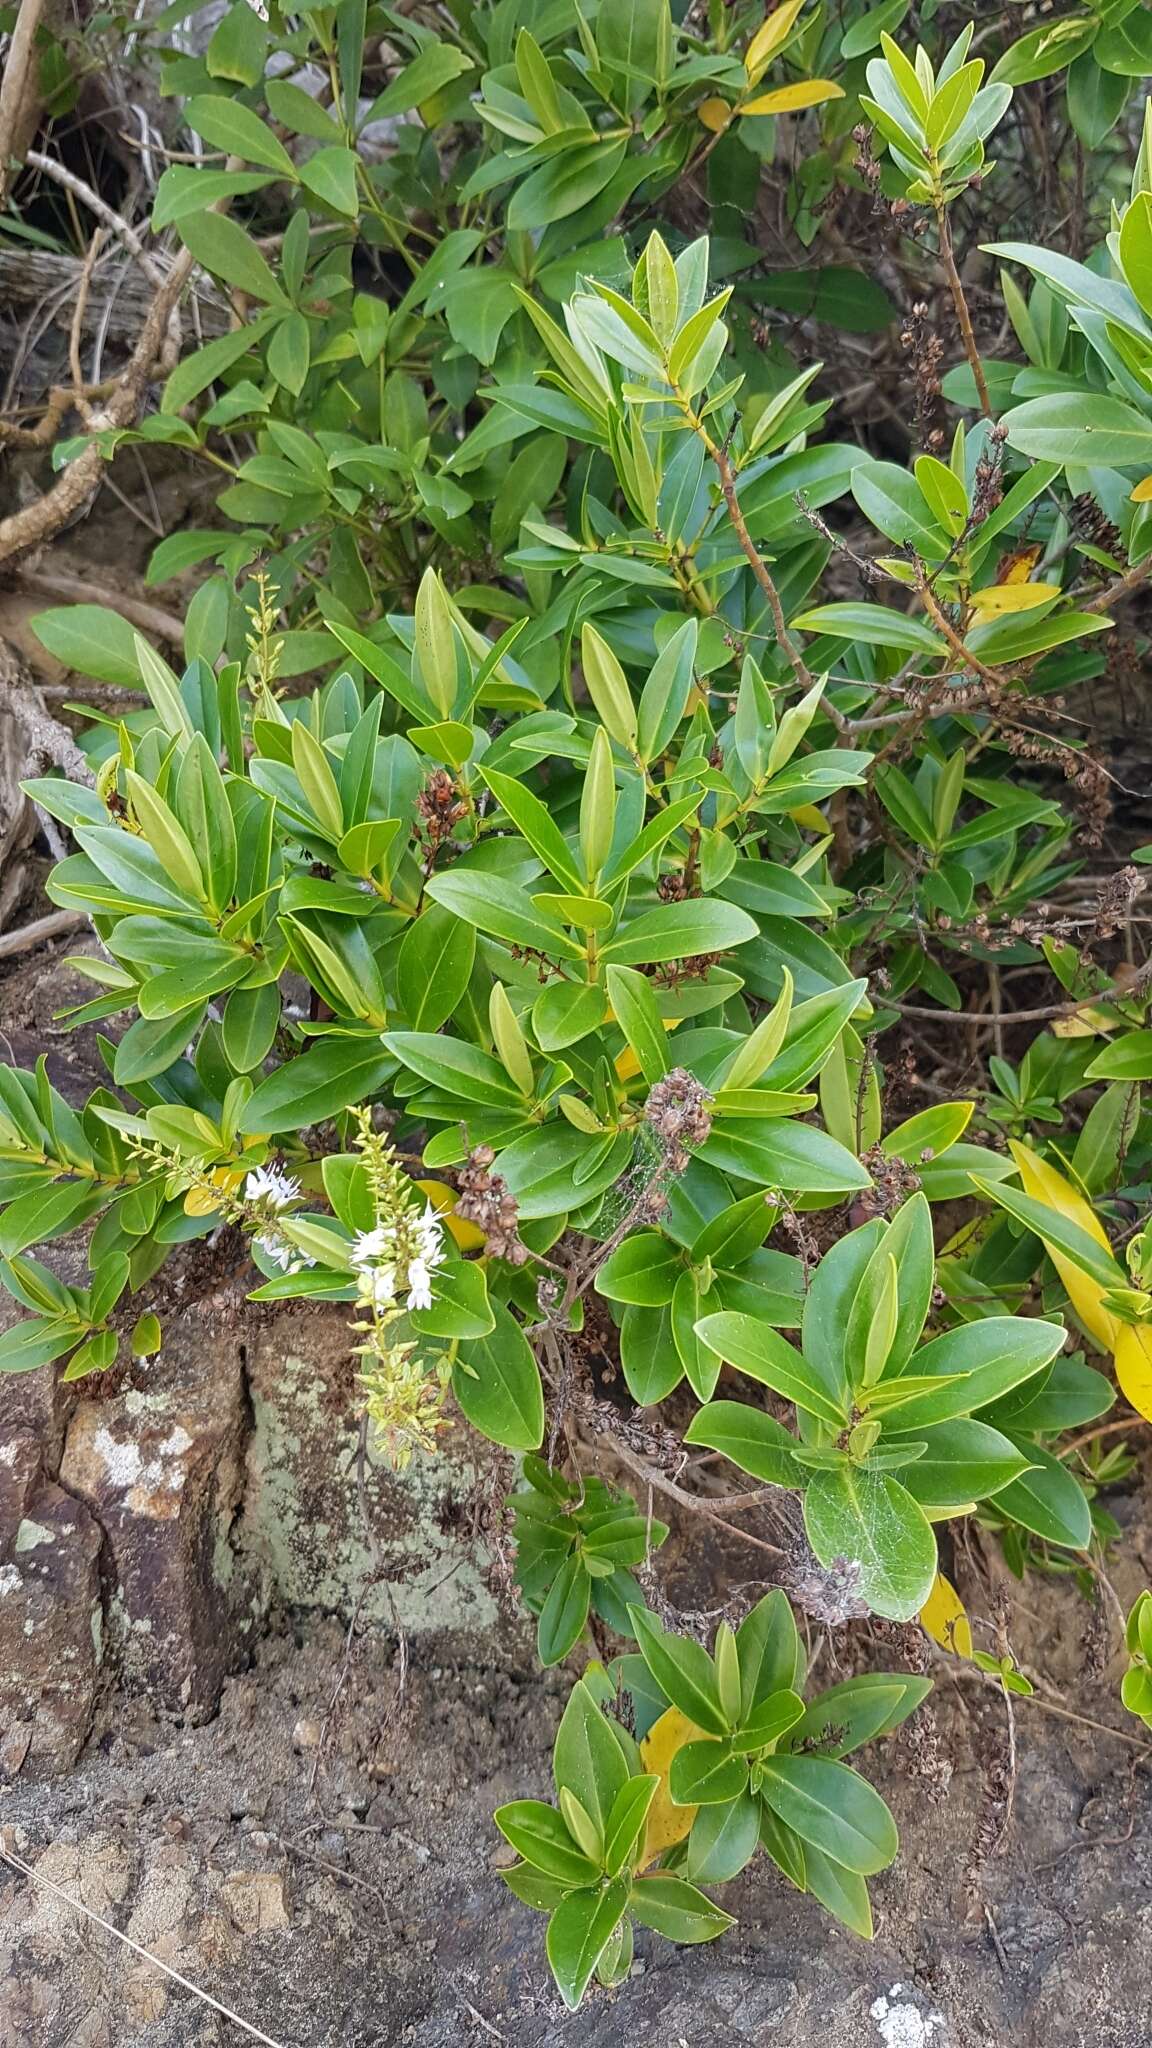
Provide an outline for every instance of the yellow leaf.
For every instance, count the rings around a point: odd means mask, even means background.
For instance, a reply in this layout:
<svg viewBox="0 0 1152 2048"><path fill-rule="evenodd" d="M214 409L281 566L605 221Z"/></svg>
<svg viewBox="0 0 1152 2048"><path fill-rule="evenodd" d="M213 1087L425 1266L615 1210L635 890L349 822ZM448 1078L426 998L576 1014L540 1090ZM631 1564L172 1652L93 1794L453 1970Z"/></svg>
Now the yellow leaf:
<svg viewBox="0 0 1152 2048"><path fill-rule="evenodd" d="M1025 1193L1085 1231L1100 1247L1110 1251L1109 1241L1091 1205L1059 1171L1020 1143L1013 1142L1010 1147ZM1104 1305L1101 1285L1050 1244L1047 1248L1079 1320L1103 1349L1113 1350L1117 1326L1116 1319Z"/></svg>
<svg viewBox="0 0 1152 2048"><path fill-rule="evenodd" d="M1138 1325L1120 1324L1117 1329L1115 1343L1116 1374L1120 1389L1130 1404L1144 1419L1152 1421L1152 1327L1146 1324Z"/></svg>
<svg viewBox="0 0 1152 2048"><path fill-rule="evenodd" d="M614 1063L616 1075L622 1082L636 1078L641 1071L638 1059L631 1046L626 1046L617 1057ZM676 1029L682 1020L678 1018L664 1018L663 1022L666 1033ZM616 1021L610 1010L606 1022Z"/></svg>
<svg viewBox="0 0 1152 2048"><path fill-rule="evenodd" d="M742 115L769 115L799 111L844 96L843 88L829 80L812 80L799 82L769 92L741 105L739 110Z"/></svg>
<svg viewBox="0 0 1152 2048"><path fill-rule="evenodd" d="M455 1215L454 1206L457 1199L456 1192L444 1183L434 1180L421 1180L415 1184L426 1196L433 1209L443 1217L448 1231L460 1251L467 1252L482 1247L486 1241L485 1234L473 1223Z"/></svg>
<svg viewBox="0 0 1152 2048"><path fill-rule="evenodd" d="M1141 504L1152 501L1152 474L1140 481L1133 489L1130 494L1130 502Z"/></svg>
<svg viewBox="0 0 1152 2048"><path fill-rule="evenodd" d="M186 1215L200 1217L212 1214L219 1208L219 1201L212 1189L224 1191L235 1186L245 1177L243 1172L219 1166L210 1176L211 1188L192 1188L186 1193L183 1206Z"/></svg>
<svg viewBox="0 0 1152 2048"><path fill-rule="evenodd" d="M751 83L755 84L762 75L772 58L788 38L804 4L804 0L784 0L784 4L772 11L752 38L744 57L745 69Z"/></svg>
<svg viewBox="0 0 1152 2048"><path fill-rule="evenodd" d="M828 821L823 812L817 810L815 804L797 804L796 809L787 813L794 825L799 825L802 832L828 832Z"/></svg>
<svg viewBox="0 0 1152 2048"><path fill-rule="evenodd" d="M732 117L732 109L728 103L716 96L712 96L703 101L697 110L698 120L713 133L721 133L726 129Z"/></svg>
<svg viewBox="0 0 1152 2048"><path fill-rule="evenodd" d="M932 1639L945 1649L965 1659L972 1658L973 1646L971 1629L964 1606L949 1580L938 1572L929 1596L920 1612L921 1624Z"/></svg>
<svg viewBox="0 0 1152 2048"><path fill-rule="evenodd" d="M707 1738L704 1732L674 1707L670 1707L659 1717L640 1746L645 1771L658 1775L660 1780L647 1816L643 1864L645 1868L668 1849L686 1838L698 1812L698 1807L674 1805L668 1791L668 1778L674 1756L686 1743Z"/></svg>
<svg viewBox="0 0 1152 2048"><path fill-rule="evenodd" d="M1032 609L1060 595L1060 585L1032 582L995 584L971 593L970 604L981 620L992 619Z"/></svg>
<svg viewBox="0 0 1152 2048"><path fill-rule="evenodd" d="M997 584L1017 584L1026 582L1043 554L1043 547L1038 544L1029 544L1016 549L1001 559L996 578Z"/></svg>
<svg viewBox="0 0 1152 2048"><path fill-rule="evenodd" d="M1099 1033L1112 1032L1116 1027L1116 1021L1098 1010L1081 1010L1071 1016L1053 1020L1050 1026L1054 1036L1065 1038L1091 1037Z"/></svg>

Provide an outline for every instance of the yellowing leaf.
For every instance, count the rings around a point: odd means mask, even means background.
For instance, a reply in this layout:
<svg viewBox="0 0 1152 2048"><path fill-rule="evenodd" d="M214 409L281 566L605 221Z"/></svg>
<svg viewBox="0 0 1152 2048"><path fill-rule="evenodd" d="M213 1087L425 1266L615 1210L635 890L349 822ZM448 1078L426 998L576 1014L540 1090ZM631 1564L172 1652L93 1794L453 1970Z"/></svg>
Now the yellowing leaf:
<svg viewBox="0 0 1152 2048"><path fill-rule="evenodd" d="M1010 1147L1025 1193L1085 1231L1105 1250L1110 1250L1108 1239L1090 1203L1058 1170L1023 1145L1013 1141ZM1101 1285L1050 1244L1049 1254L1081 1323L1104 1349L1113 1350L1117 1326L1116 1319L1104 1305Z"/></svg>
<svg viewBox="0 0 1152 2048"><path fill-rule="evenodd" d="M948 1579L938 1572L929 1596L920 1612L921 1624L932 1639L945 1649L963 1658L971 1659L973 1648L971 1628L962 1602Z"/></svg>
<svg viewBox="0 0 1152 2048"><path fill-rule="evenodd" d="M213 1193L213 1189L224 1191L236 1186L245 1176L242 1171L221 1167L214 1170L210 1176L211 1188L192 1188L186 1193L183 1206L188 1216L201 1217L214 1213L220 1206L218 1197Z"/></svg>
<svg viewBox="0 0 1152 2048"><path fill-rule="evenodd" d="M1034 582L1013 582L992 585L971 594L970 605L981 620L992 619L1032 609L1061 594L1059 585Z"/></svg>
<svg viewBox="0 0 1152 2048"><path fill-rule="evenodd" d="M721 133L726 129L732 117L732 109L728 103L716 96L712 96L703 101L697 110L698 120L713 133Z"/></svg>
<svg viewBox="0 0 1152 2048"><path fill-rule="evenodd" d="M640 1746L645 1771L658 1775L660 1780L647 1815L643 1863L645 1868L667 1850L688 1836L698 1811L696 1806L677 1806L672 1801L667 1786L673 1757L686 1743L706 1738L705 1733L674 1707L670 1707L657 1720Z"/></svg>
<svg viewBox="0 0 1152 2048"><path fill-rule="evenodd" d="M1117 1380L1121 1391L1130 1404L1143 1418L1152 1422L1152 1327L1146 1324L1138 1325L1121 1324L1117 1328L1115 1343L1115 1359Z"/></svg>
<svg viewBox="0 0 1152 2048"><path fill-rule="evenodd" d="M769 115L799 111L844 96L843 88L829 80L802 81L773 90L741 105L741 115Z"/></svg>
<svg viewBox="0 0 1152 2048"><path fill-rule="evenodd" d="M454 1205L457 1199L456 1192L444 1183L434 1180L421 1180L415 1184L426 1196L434 1210L443 1217L447 1230L460 1251L467 1252L482 1247L486 1241L485 1234L476 1225L454 1214Z"/></svg>
<svg viewBox="0 0 1152 2048"><path fill-rule="evenodd" d="M634 1081L640 1070L640 1063L630 1045L625 1045L623 1052L617 1052L615 1063L617 1081ZM664 1031L675 1031L677 1025L684 1021L679 1017L664 1017ZM605 1022L613 1025L616 1021L610 1009Z"/></svg>
<svg viewBox="0 0 1152 2048"><path fill-rule="evenodd" d="M998 584L1019 584L1027 581L1043 553L1043 547L1039 544L1030 544L1018 548L1001 559L996 579Z"/></svg>
<svg viewBox="0 0 1152 2048"><path fill-rule="evenodd" d="M789 817L803 829L814 831L823 835L828 832L828 821L815 805L809 803L797 807L788 813Z"/></svg>
<svg viewBox="0 0 1152 2048"><path fill-rule="evenodd" d="M1067 1038L1088 1037L1113 1031L1116 1027L1116 1020L1097 1010L1081 1010L1071 1016L1053 1020L1050 1027L1054 1036Z"/></svg>
<svg viewBox="0 0 1152 2048"><path fill-rule="evenodd" d="M804 0L785 0L783 4L771 12L752 38L744 57L745 69L751 83L755 84L762 75L772 58L788 38L804 4Z"/></svg>
<svg viewBox="0 0 1152 2048"><path fill-rule="evenodd" d="M1152 474L1139 481L1130 494L1130 502L1141 504L1152 501Z"/></svg>

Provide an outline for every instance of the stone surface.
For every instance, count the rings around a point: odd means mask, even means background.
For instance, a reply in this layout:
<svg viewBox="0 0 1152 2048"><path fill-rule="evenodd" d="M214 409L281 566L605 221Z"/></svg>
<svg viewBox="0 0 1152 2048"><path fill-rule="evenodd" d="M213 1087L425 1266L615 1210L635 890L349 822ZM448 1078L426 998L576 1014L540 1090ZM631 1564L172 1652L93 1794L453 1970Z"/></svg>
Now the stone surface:
<svg viewBox="0 0 1152 2048"><path fill-rule="evenodd" d="M479 1470L491 1471L496 1455L462 1425L451 1433L446 1454L418 1459L399 1477L374 1460L369 1446L365 1459L362 1492L357 1477L359 1437L356 1394L347 1329L342 1312L328 1310L306 1316L279 1317L254 1335L246 1361L252 1416L240 1543L245 1553L260 1563L270 1592L292 1608L348 1614L361 1595L363 1618L416 1631L432 1627L488 1629L496 1610L479 1568L483 1561L467 1529L453 1528L453 1506L472 1488Z"/></svg>
<svg viewBox="0 0 1152 2048"><path fill-rule="evenodd" d="M213 1292L165 1317L165 1343L157 1358L68 1386L52 1370L0 1379L0 1743L8 1722L37 1721L35 1737L0 1747L0 1771L65 1769L73 1762L91 1719L102 1663L121 1685L167 1712L195 1721L214 1711L225 1675L244 1666L270 1613L313 1610L410 1630L451 1627L488 1631L497 1616L467 1499L500 1475L500 1460L461 1426L444 1455L417 1462L400 1478L360 1451L357 1394L345 1314L339 1309L302 1305L261 1315L236 1293Z"/></svg>
<svg viewBox="0 0 1152 2048"><path fill-rule="evenodd" d="M761 1861L717 1894L738 1923L715 1945L681 1950L641 1930L633 1976L613 1994L593 1990L579 2014L566 2015L545 1970L542 1919L510 1896L494 1863L493 1808L508 1797L548 1795L550 1750L571 1673L535 1669L530 1628L499 1625L478 1648L475 1634L413 1637L403 1688L394 1635L371 1628L352 1640L337 1621L306 1622L261 1644L255 1668L227 1682L213 1722L179 1730L111 1691L99 1705L93 1740L74 1773L45 1788L22 1776L0 1796L0 1843L285 2048L814 2048L1147 2048L1152 1917L1152 1779L1122 1739L1122 1717L1108 1684L1089 1679L1076 1704L1102 1724L1085 1728L1019 1704L1015 1822L971 1893L968 1873L986 1807L980 1757L1003 1742L1003 1705L995 1690L940 1688L941 1737L956 1770L945 1804L932 1806L899 1740L869 1746L858 1761L891 1803L902 1833L899 1862L873 1883L877 1940L858 1941ZM42 1887L0 1864L0 2048L229 2048L246 2036ZM1033 1638L1022 1621L1018 1655L1051 1675L1077 1648L1086 1614L1073 1587L1047 1581ZM301 1750L294 1737L302 1718L323 1729L318 1749ZM344 1798L360 1784L369 1790L364 1816L345 1815Z"/></svg>
<svg viewBox="0 0 1152 2048"><path fill-rule="evenodd" d="M228 1537L240 1505L247 1415L239 1344L224 1331L197 1337L190 1312L178 1320L150 1374L156 1384L147 1391L130 1387L109 1399L78 1402L68 1424L60 1470L62 1484L88 1507L104 1532L107 1548L109 1646L125 1684L145 1691L167 1709L196 1715L214 1710L223 1678L243 1654L259 1616L250 1612L243 1587L232 1588L236 1568Z"/></svg>
<svg viewBox="0 0 1152 2048"><path fill-rule="evenodd" d="M0 1674L0 1776L14 1777L19 1771L65 1771L76 1761L90 1729L103 1657L103 1620L98 1565L102 1533L84 1506L43 1475L37 1444L22 1434L0 1443Z"/></svg>

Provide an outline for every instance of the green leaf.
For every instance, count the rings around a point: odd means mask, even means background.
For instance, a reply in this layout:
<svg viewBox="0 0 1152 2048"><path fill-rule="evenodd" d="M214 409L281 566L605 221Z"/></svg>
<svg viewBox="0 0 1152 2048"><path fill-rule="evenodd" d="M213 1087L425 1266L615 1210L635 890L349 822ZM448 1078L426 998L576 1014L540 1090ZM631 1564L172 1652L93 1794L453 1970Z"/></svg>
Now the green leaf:
<svg viewBox="0 0 1152 2048"><path fill-rule="evenodd" d="M184 104L183 117L188 126L210 144L230 155L266 167L295 183L298 176L291 156L265 122L240 100L231 95L203 95L191 98ZM206 208L217 197L224 195L209 191L199 204ZM203 181L214 175L197 169L191 175Z"/></svg>
<svg viewBox="0 0 1152 2048"><path fill-rule="evenodd" d="M500 1062L468 1041L430 1032L395 1031L385 1034L383 1042L404 1065L441 1093L488 1107L512 1109L522 1102L521 1092L511 1080Z"/></svg>
<svg viewBox="0 0 1152 2048"><path fill-rule="evenodd" d="M996 1492L996 1509L1045 1541L1081 1550L1091 1544L1093 1531L1091 1509L1083 1489L1065 1465L1042 1446L1022 1439L1013 1439L1019 1455L1031 1468Z"/></svg>
<svg viewBox="0 0 1152 2048"><path fill-rule="evenodd" d="M846 1412L833 1399L801 1353L777 1332L749 1315L724 1311L703 1317L697 1329L701 1340L721 1358L796 1404L798 1408L839 1430L847 1420Z"/></svg>
<svg viewBox="0 0 1152 2048"><path fill-rule="evenodd" d="M256 348L272 324L274 315L265 313L193 351L179 363L166 382L161 402L162 411L168 415L178 414L245 355Z"/></svg>
<svg viewBox="0 0 1152 2048"><path fill-rule="evenodd" d="M740 1180L753 1181L767 1189L778 1189L790 1193L846 1194L872 1184L866 1167L838 1142L819 1129L784 1118L761 1121L743 1119L717 1121L699 1156L708 1164ZM776 1070L788 1060L787 1049L761 1079L761 1086L776 1087Z"/></svg>
<svg viewBox="0 0 1152 2048"><path fill-rule="evenodd" d="M426 895L478 929L513 945L531 948L555 959L583 959L583 948L574 941L559 922L539 909L525 890L508 881L486 873L459 869L434 876L427 886Z"/></svg>
<svg viewBox="0 0 1152 2048"><path fill-rule="evenodd" d="M920 620L879 605L864 603L830 603L805 612L791 621L792 628L811 633L824 633L839 638L939 657L947 651L945 642Z"/></svg>
<svg viewBox="0 0 1152 2048"><path fill-rule="evenodd" d="M489 1439L512 1450L536 1450L544 1435L545 1417L539 1370L524 1333L507 1308L495 1301L491 1305L495 1320L492 1333L465 1343L453 1375L453 1389L464 1415Z"/></svg>
<svg viewBox="0 0 1152 2048"><path fill-rule="evenodd" d="M737 1632L737 1649L741 1680L741 1718L747 1722L763 1702L783 1690L800 1690L804 1680L806 1661L791 1607L782 1590L776 1589L763 1597L744 1619Z"/></svg>
<svg viewBox="0 0 1152 2048"><path fill-rule="evenodd" d="M718 1736L727 1734L727 1722L721 1706L713 1662L704 1649L692 1639L665 1632L646 1610L635 1607L631 1612L640 1651L651 1674L669 1701L699 1728Z"/></svg>
<svg viewBox="0 0 1152 2048"><path fill-rule="evenodd" d="M396 1070L396 1060L375 1040L332 1038L320 1042L301 1056L286 1062L259 1083L240 1115L239 1130L248 1133L292 1131L327 1120L349 1106L372 1098Z"/></svg>
<svg viewBox="0 0 1152 2048"><path fill-rule="evenodd" d="M894 1859L898 1849L897 1829L886 1804L870 1785L847 1766L826 1758L786 1755L764 1759L762 1796L772 1811L806 1843L810 1843L842 1867L865 1877L887 1867Z"/></svg>
<svg viewBox="0 0 1152 2048"><path fill-rule="evenodd" d="M697 1944L714 1939L735 1923L732 1918L685 1879L669 1873L637 1878L632 1885L628 1901L632 1913L643 1924L678 1944Z"/></svg>
<svg viewBox="0 0 1152 2048"><path fill-rule="evenodd" d="M622 1878L600 1891L574 1891L551 1914L546 1937L547 1958L567 2008L576 2010L607 1946L629 1907L629 1886Z"/></svg>
<svg viewBox="0 0 1152 2048"><path fill-rule="evenodd" d="M620 1789L614 1801L605 1829L605 1868L610 1876L615 1876L630 1863L641 1840L648 1812L660 1780L655 1774L631 1778Z"/></svg>
<svg viewBox="0 0 1152 2048"><path fill-rule="evenodd" d="M492 1816L496 1825L518 1854L535 1868L569 1885L587 1885L595 1882L598 1874L596 1865L577 1848L560 1814L553 1807L535 1800L518 1800L498 1807Z"/></svg>
<svg viewBox="0 0 1152 2048"><path fill-rule="evenodd" d="M89 1180L57 1182L45 1188L37 1188L9 1203L0 1218L0 1256L11 1259L34 1243L52 1240L67 1234L91 1216L107 1198L105 1192Z"/></svg>
<svg viewBox="0 0 1152 2048"><path fill-rule="evenodd" d="M193 214L180 225L180 239L204 268L230 285L269 306L287 306L287 297L253 240L238 223L222 213Z"/></svg>
<svg viewBox="0 0 1152 2048"><path fill-rule="evenodd" d="M819 1695L789 1729L786 1746L789 1750L820 1754L837 1760L891 1731L911 1715L932 1690L932 1680L905 1673L872 1672L838 1683Z"/></svg>
<svg viewBox="0 0 1152 2048"><path fill-rule="evenodd" d="M358 158L353 150L342 146L323 147L302 162L299 174L302 184L333 211L346 217L355 218L359 212L359 197L357 183Z"/></svg>
<svg viewBox="0 0 1152 2048"><path fill-rule="evenodd" d="M544 228L581 210L604 191L625 159L626 141L604 141L576 144L544 162L517 187L507 208L507 227L514 232Z"/></svg>
<svg viewBox="0 0 1152 2048"><path fill-rule="evenodd" d="M553 1754L553 1773L558 1792L565 1789L577 1799L602 1834L606 1832L614 1806L630 1776L623 1749L585 1680L579 1682L572 1689L558 1731Z"/></svg>
<svg viewBox="0 0 1152 2048"><path fill-rule="evenodd" d="M481 774L502 808L561 886L577 895L583 893L585 882L572 850L543 802L512 777L495 770L487 770L481 765Z"/></svg>
<svg viewBox="0 0 1152 2048"><path fill-rule="evenodd" d="M366 124L405 114L433 99L447 86L473 68L470 60L462 51L450 45L433 40L424 43L415 58L390 83L372 104L366 117Z"/></svg>
<svg viewBox="0 0 1152 2048"><path fill-rule="evenodd" d="M433 901L411 925L400 946L396 968L397 997L408 1028L415 1033L436 1032L463 999L471 977L475 953L475 927Z"/></svg>
<svg viewBox="0 0 1152 2048"><path fill-rule="evenodd" d="M60 607L35 614L30 623L36 637L49 653L66 668L86 677L134 689L140 684L135 645L135 630L119 613L101 605L81 604Z"/></svg>
<svg viewBox="0 0 1152 2048"><path fill-rule="evenodd" d="M598 1270L594 1284L597 1292L607 1299L647 1306L662 1306L670 1301L678 1278L684 1268L678 1249L661 1233L653 1230L642 1230L629 1234Z"/></svg>
<svg viewBox="0 0 1152 2048"><path fill-rule="evenodd" d="M613 962L607 967L606 980L608 998L614 1015L631 1049L635 1054L643 1076L651 1087L669 1071L671 1062L668 1050L668 1034L648 978Z"/></svg>
<svg viewBox="0 0 1152 2048"><path fill-rule="evenodd" d="M691 1880L702 1883L723 1883L738 1875L750 1861L758 1845L760 1809L758 1800L746 1791L726 1805L706 1806L694 1822L689 1841L686 1869Z"/></svg>
<svg viewBox="0 0 1152 2048"><path fill-rule="evenodd" d="M748 1404L722 1400L707 1404L693 1419L684 1437L685 1443L713 1448L766 1485L802 1487L807 1479L792 1457L797 1440L774 1418Z"/></svg>
<svg viewBox="0 0 1152 2048"><path fill-rule="evenodd" d="M873 1611L891 1620L908 1621L918 1614L931 1589L937 1569L936 1539L920 1507L900 1482L884 1474L847 1466L815 1472L804 1498L805 1527L815 1555L826 1567L843 1557L859 1565L859 1591ZM783 1811L780 1817L795 1825Z"/></svg>
<svg viewBox="0 0 1152 2048"><path fill-rule="evenodd" d="M669 1776L669 1792L674 1803L681 1805L703 1805L726 1804L747 1789L749 1764L743 1756L732 1754L727 1744L721 1741L702 1740L684 1743L673 1755Z"/></svg>
<svg viewBox="0 0 1152 2048"><path fill-rule="evenodd" d="M901 1471L901 1484L927 1509L956 1507L997 1494L1010 1482L1021 1477L1032 1460L1006 1436L988 1424L969 1418L923 1427L916 1434L916 1440L928 1445L922 1456ZM900 1444L901 1438L885 1430L883 1444Z"/></svg>
<svg viewBox="0 0 1152 2048"><path fill-rule="evenodd" d="M540 1612L537 1629L537 1653L545 1669L562 1661L580 1638L587 1620L591 1582L579 1556L574 1555L561 1564Z"/></svg>
<svg viewBox="0 0 1152 2048"><path fill-rule="evenodd" d="M266 22L246 0L234 0L212 32L205 55L206 67L210 76L232 80L244 86L256 86L263 77L269 40Z"/></svg>
<svg viewBox="0 0 1152 2048"><path fill-rule="evenodd" d="M1139 465L1146 469L1152 464L1152 420L1121 399L1099 394L1060 393L1030 400L1010 410L1004 421L1010 446L1024 454L1077 467L1119 467Z"/></svg>
<svg viewBox="0 0 1152 2048"><path fill-rule="evenodd" d="M36 1317L20 1321L0 1334L0 1374L17 1374L35 1370L54 1361L75 1346L83 1332L74 1320L62 1321Z"/></svg>
<svg viewBox="0 0 1152 2048"><path fill-rule="evenodd" d="M934 1337L914 1355L915 1372L920 1381L933 1376L950 1381L938 1390L916 1391L906 1400L898 1400L899 1379L884 1383L886 1424L903 1434L918 1433L927 1425L970 1414L1007 1393L1047 1365L1062 1348L1067 1334L1061 1325L1031 1318L987 1317ZM890 1391L896 1396L890 1404L887 1398Z"/></svg>

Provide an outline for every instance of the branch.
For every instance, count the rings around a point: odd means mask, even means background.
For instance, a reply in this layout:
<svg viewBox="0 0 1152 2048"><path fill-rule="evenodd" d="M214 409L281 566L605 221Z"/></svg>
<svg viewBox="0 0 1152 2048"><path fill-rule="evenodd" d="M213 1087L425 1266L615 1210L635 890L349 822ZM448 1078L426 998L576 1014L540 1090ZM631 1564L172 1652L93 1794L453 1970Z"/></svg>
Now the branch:
<svg viewBox="0 0 1152 2048"><path fill-rule="evenodd" d="M1147 994L1146 990L1128 983L1115 982L1096 993L1077 1001L1005 1012L957 1011L906 1004L877 992L876 999L877 1007L895 1010L899 1015L953 1022L969 1022L988 1025L1046 1021L1072 1016L1113 1000L1140 1000ZM1152 974L1152 962L1141 977L1146 980Z"/></svg>
<svg viewBox="0 0 1152 2048"><path fill-rule="evenodd" d="M64 166L43 153L35 150L27 150L24 162L41 172L79 199L102 224L117 235L136 261L153 287L158 289L165 283L165 272L145 248L136 230L84 181Z"/></svg>
<svg viewBox="0 0 1152 2048"><path fill-rule="evenodd" d="M143 634L160 639L179 649L183 645L184 621L177 614L147 600L129 595L64 570L44 566L38 562L19 566L16 572L26 588L59 602L92 604L115 610Z"/></svg>
<svg viewBox="0 0 1152 2048"><path fill-rule="evenodd" d="M0 204L4 203L7 194L9 161L18 151L21 122L27 102L29 85L35 86L37 66L35 44L45 0L20 0L18 15L9 42L7 56L0 79Z"/></svg>
<svg viewBox="0 0 1152 2048"><path fill-rule="evenodd" d="M982 412L991 421L994 417L985 375L975 337L963 284L955 259L946 207L940 202L936 207L940 257L947 278L968 362L972 372Z"/></svg>

